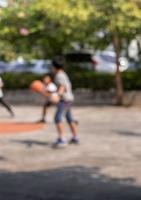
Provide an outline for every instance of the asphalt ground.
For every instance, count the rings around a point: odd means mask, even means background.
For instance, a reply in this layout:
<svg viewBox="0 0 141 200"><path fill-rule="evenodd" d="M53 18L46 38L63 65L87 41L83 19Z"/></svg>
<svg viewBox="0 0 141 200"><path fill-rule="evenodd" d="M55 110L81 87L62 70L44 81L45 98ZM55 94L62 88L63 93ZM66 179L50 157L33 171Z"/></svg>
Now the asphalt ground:
<svg viewBox="0 0 141 200"><path fill-rule="evenodd" d="M79 120L79 125L78 130L81 142L78 146L68 145L65 149L53 150L52 143L57 137L53 119L55 108L51 109L48 116L48 123L37 128L35 123L40 117L41 112L40 107L24 106L16 106L14 109L16 114L16 118L10 118L4 109L0 107L0 200L141 200L141 107L128 108L108 107L76 107L73 111L75 118ZM23 126L27 126L24 130L19 128L17 131L7 131L12 124L17 124ZM66 135L69 140L70 132L66 124ZM28 125L33 126L35 129L29 129Z"/></svg>

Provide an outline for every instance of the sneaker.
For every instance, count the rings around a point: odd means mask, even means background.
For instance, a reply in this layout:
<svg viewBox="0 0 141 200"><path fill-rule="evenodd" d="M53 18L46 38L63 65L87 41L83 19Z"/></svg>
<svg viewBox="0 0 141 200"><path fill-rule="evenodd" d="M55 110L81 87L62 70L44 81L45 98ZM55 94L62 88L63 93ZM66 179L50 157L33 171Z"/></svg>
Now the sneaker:
<svg viewBox="0 0 141 200"><path fill-rule="evenodd" d="M53 148L63 148L67 146L67 144L66 140L64 140L60 138L58 138L54 144L53 142Z"/></svg>
<svg viewBox="0 0 141 200"><path fill-rule="evenodd" d="M72 138L69 142L69 144L79 144L80 142L78 138Z"/></svg>

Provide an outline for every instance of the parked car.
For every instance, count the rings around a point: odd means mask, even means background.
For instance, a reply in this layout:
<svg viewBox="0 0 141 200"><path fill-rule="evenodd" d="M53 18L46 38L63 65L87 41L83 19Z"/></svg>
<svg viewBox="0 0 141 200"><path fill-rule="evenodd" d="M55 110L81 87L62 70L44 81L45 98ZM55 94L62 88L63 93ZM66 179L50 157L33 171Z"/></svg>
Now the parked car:
<svg viewBox="0 0 141 200"><path fill-rule="evenodd" d="M134 71L141 70L141 68L140 61L138 61L134 59L130 58L129 63L129 65L127 71Z"/></svg>
<svg viewBox="0 0 141 200"><path fill-rule="evenodd" d="M94 56L93 55L93 59L95 64L95 70L99 72L115 73L116 71L116 56L115 52L111 51L98 51L100 52L96 52ZM120 71L122 72L128 69L128 61L125 57L121 57L119 58L120 66Z"/></svg>
<svg viewBox="0 0 141 200"><path fill-rule="evenodd" d="M30 63L35 66L31 69L30 67L30 72L37 74L42 74L49 73L51 70L51 60L34 60Z"/></svg>
<svg viewBox="0 0 141 200"><path fill-rule="evenodd" d="M9 71L8 69L9 72L18 73L23 73L26 72L24 73L29 72L29 68L32 67L33 67L33 65L29 63L16 63L18 62L10 64Z"/></svg>
<svg viewBox="0 0 141 200"><path fill-rule="evenodd" d="M30 62L25 62L21 63L17 62L11 63L8 71L10 72L19 73L27 73L42 74L49 73L50 71L51 61L47 60L34 60Z"/></svg>
<svg viewBox="0 0 141 200"><path fill-rule="evenodd" d="M95 63L93 59L93 54L94 56L93 52L87 50L83 51L85 50L81 51L78 51L65 54L65 58L67 62L68 63L72 66L77 67L75 66L79 66L79 67L91 70L95 70Z"/></svg>
<svg viewBox="0 0 141 200"><path fill-rule="evenodd" d="M86 68L90 70L94 70L98 72L113 73L117 72L116 71L116 55L114 51L100 51L93 53L95 52L87 51L82 51L78 52L75 52L66 54L65 57L67 62L71 63L71 65L78 66L82 68ZM120 70L121 72L127 70L128 66L128 60L124 57L120 57L119 62L120 60Z"/></svg>
<svg viewBox="0 0 141 200"><path fill-rule="evenodd" d="M1 61L0 62L0 73L4 73L4 72L8 71L9 67L9 64L5 62Z"/></svg>

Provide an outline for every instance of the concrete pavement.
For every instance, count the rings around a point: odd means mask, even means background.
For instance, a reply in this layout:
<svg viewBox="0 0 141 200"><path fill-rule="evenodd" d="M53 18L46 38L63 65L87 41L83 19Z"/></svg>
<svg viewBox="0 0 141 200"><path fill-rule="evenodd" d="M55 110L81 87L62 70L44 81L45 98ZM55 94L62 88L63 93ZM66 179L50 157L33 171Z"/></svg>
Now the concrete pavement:
<svg viewBox="0 0 141 200"><path fill-rule="evenodd" d="M69 146L65 149L57 150L52 150L51 145L56 137L56 130L53 123L53 119L54 109L51 109L48 118L48 124L38 131L13 134L6 134L0 133L0 200L67 200L123 200L141 200L141 107L128 108L106 107L77 107L73 110L76 117L80 122L79 131L82 143L78 146ZM40 107L34 107L23 106L19 107L15 107L16 117L13 119L9 118L6 112L1 107L0 116L0 122L34 122L39 119L40 111ZM70 137L69 130L66 125L66 133L68 138Z"/></svg>

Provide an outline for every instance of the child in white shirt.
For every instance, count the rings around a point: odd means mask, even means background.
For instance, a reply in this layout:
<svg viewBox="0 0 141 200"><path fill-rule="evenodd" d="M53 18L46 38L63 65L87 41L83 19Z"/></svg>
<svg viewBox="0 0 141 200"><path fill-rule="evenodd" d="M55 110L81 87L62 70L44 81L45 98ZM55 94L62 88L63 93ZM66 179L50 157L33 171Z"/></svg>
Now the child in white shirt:
<svg viewBox="0 0 141 200"><path fill-rule="evenodd" d="M43 106L42 115L41 120L37 121L40 123L44 123L46 122L45 118L49 107L51 107L51 106L56 104L57 102L58 104L59 98L57 91L57 86L53 83L52 78L50 75L46 75L43 79L44 87L44 91L41 93L46 97L46 101L44 105Z"/></svg>

